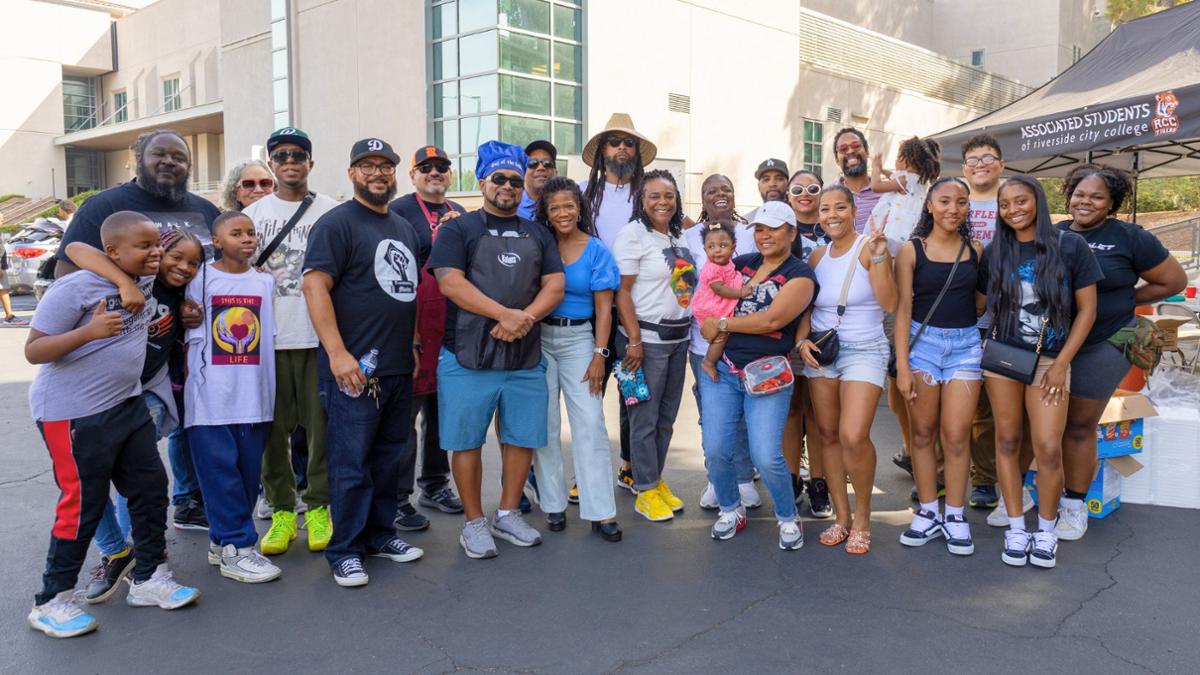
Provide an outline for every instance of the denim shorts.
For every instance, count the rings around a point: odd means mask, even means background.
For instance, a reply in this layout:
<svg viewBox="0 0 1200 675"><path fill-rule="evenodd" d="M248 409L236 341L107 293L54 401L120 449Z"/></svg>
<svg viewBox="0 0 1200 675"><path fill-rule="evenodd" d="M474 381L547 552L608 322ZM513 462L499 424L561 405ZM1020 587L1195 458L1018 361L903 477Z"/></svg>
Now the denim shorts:
<svg viewBox="0 0 1200 675"><path fill-rule="evenodd" d="M473 450L483 445L493 418L499 410L500 442L518 447L535 449L547 446L548 394L546 379L547 363L545 357L533 368L518 370L478 370L465 368L459 363L455 354L443 348L439 353L437 374L438 382L439 432L441 447L447 451Z"/></svg>
<svg viewBox="0 0 1200 675"><path fill-rule="evenodd" d="M888 361L890 356L890 347L886 337L881 337L858 342L839 341L839 351L835 363L818 368L805 367L805 376L812 378L836 378L844 381L859 381L869 383L884 388Z"/></svg>
<svg viewBox="0 0 1200 675"><path fill-rule="evenodd" d="M911 340L920 327L921 323L913 320L911 328L909 364L912 371L923 373L925 381L930 384L942 384L952 380L981 381L982 343L978 328L974 326L962 328L936 328L928 325L915 345Z"/></svg>

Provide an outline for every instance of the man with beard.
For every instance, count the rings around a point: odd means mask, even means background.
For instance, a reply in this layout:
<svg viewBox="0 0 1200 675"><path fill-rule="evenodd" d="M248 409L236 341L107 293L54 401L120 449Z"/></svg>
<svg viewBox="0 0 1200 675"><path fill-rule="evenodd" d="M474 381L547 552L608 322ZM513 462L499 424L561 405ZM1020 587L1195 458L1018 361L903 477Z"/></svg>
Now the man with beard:
<svg viewBox="0 0 1200 675"><path fill-rule="evenodd" d="M547 140L535 140L526 146L524 151L528 159L525 180L525 188L518 211L518 216L527 220L534 220L538 201L543 187L547 181L558 175L556 162L557 156L557 148Z"/></svg>
<svg viewBox="0 0 1200 675"><path fill-rule="evenodd" d="M328 418L326 448L333 533L324 553L339 587L361 586L369 582L362 559L366 554L401 562L414 561L424 553L397 537L393 523L396 513L400 464L409 436L413 373L418 363L415 355L418 274L430 250L410 223L387 208L396 190L395 171L399 158L386 141L368 137L353 144L348 174L354 188L354 199L334 207L317 221L310 233L304 266L303 287L308 309L319 340L318 365L319 398Z"/></svg>
<svg viewBox="0 0 1200 675"><path fill-rule="evenodd" d="M547 444L547 388L540 342L540 322L562 302L565 284L562 261L554 238L546 227L516 216L528 160L520 147L491 140L479 147L476 171L484 201L482 209L447 222L440 229L429 263L448 302L443 346L437 363L441 445L450 453L454 479L462 499L466 521L459 541L469 558L489 558L498 555L493 535L523 547L540 544L540 534L522 519L519 502L534 450ZM481 503L482 449L493 416L498 412L503 471L502 491L498 510L490 527Z"/></svg>
<svg viewBox="0 0 1200 675"><path fill-rule="evenodd" d="M658 152L656 146L635 130L631 117L625 113L614 113L604 128L590 139L583 148L582 156L584 163L591 168L588 180L580 186L589 205L599 237L611 250L617 234L631 219L633 207L632 198L640 187L645 166L652 162Z"/></svg>
<svg viewBox="0 0 1200 675"><path fill-rule="evenodd" d="M790 174L785 161L779 159L769 158L760 163L755 172L755 176L759 192L764 204L771 201L779 201L787 203L787 191ZM758 212L757 208L743 216L748 224L755 222ZM752 240L753 229L750 227L750 239ZM741 238L739 233L739 244ZM739 256L741 251L739 246Z"/></svg>
<svg viewBox="0 0 1200 675"><path fill-rule="evenodd" d="M843 185L851 191L854 197L856 230L861 233L865 230L868 218L881 195L871 190L868 169L869 146L864 134L856 128L848 127L838 131L834 138L835 159L841 169L841 175L833 184Z"/></svg>
<svg viewBox="0 0 1200 675"><path fill-rule="evenodd" d="M188 147L180 135L173 130L157 130L141 134L133 146L137 176L134 180L103 191L86 200L80 207L66 232L56 255L57 263L55 274L57 279L78 269L66 255L68 244L79 241L103 251L100 229L105 218L118 211L135 211L144 215L162 230L182 228L192 231L211 251L211 223L219 213L217 207L203 198L187 191L191 165L191 155Z"/></svg>
<svg viewBox="0 0 1200 675"><path fill-rule="evenodd" d="M419 355L420 366L414 380L411 428L405 453L401 462L398 502L395 524L399 530L412 531L423 530L430 526L428 518L413 507L410 501L414 486L418 441L417 415L421 415L420 435L421 473L415 484L421 488L419 502L422 506L453 514L462 512L462 503L449 486L450 469L446 453L441 449L438 431L438 415L436 367L445 327L446 303L430 270L422 269L417 292L418 300L417 328L422 342L415 346ZM443 149L425 145L414 153L409 176L416 190L393 201L389 208L414 226L419 236L431 246L441 225L465 212L462 206L447 199L446 194L452 179L452 165Z"/></svg>
<svg viewBox="0 0 1200 675"><path fill-rule="evenodd" d="M267 502L272 506L272 525L260 543L264 555L284 554L297 534L297 485L291 457L291 436L298 427L303 428L307 451L305 500L308 508L305 518L309 551L323 551L331 536L325 440L325 416L318 397L317 358L318 339L308 313L302 290L305 251L316 220L338 205L332 198L309 191L307 180L313 165L311 140L305 132L292 126L272 132L266 143L270 166L277 180L278 190L252 203L242 211L254 222L260 248L253 264L276 279L273 303L276 330L274 339L276 378L274 421L263 456L261 481Z"/></svg>

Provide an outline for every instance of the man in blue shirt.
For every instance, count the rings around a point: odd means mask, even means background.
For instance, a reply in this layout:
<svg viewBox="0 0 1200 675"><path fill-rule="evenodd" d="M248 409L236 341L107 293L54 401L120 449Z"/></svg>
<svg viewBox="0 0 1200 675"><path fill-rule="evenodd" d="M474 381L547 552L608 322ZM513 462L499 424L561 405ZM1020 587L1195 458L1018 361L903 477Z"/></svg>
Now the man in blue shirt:
<svg viewBox="0 0 1200 675"><path fill-rule="evenodd" d="M517 216L531 221L536 219L536 208L542 188L550 179L558 175L556 162L557 156L557 149L552 143L546 140L535 140L525 147L524 151L527 157L527 169L525 175L525 190L517 212Z"/></svg>

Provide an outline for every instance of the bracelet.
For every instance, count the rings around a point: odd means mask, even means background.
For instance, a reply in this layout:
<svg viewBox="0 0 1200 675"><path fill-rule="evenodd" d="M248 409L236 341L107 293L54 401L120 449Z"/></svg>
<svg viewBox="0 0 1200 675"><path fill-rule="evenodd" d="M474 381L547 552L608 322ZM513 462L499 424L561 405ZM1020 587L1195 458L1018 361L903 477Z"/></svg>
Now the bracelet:
<svg viewBox="0 0 1200 675"><path fill-rule="evenodd" d="M878 264L886 261L888 257L886 253L878 256L872 256L870 259L871 264Z"/></svg>
<svg viewBox="0 0 1200 675"><path fill-rule="evenodd" d="M643 343L640 341L636 343L631 343L627 345L626 349L633 349L631 348L641 347Z"/></svg>

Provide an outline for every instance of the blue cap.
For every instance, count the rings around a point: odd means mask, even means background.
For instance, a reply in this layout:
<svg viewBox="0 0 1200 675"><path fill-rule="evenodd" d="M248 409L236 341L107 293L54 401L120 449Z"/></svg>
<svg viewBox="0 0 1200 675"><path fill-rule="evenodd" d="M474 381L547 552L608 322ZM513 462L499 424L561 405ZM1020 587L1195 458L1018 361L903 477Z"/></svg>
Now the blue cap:
<svg viewBox="0 0 1200 675"><path fill-rule="evenodd" d="M523 149L519 146L498 141L489 141L479 146L475 173L478 179L482 180L498 169L510 169L524 175L528 159Z"/></svg>

